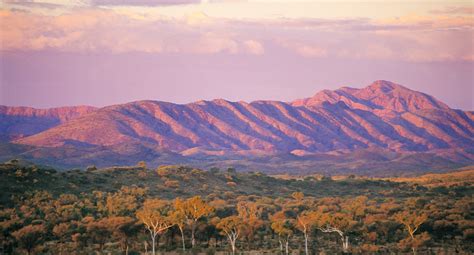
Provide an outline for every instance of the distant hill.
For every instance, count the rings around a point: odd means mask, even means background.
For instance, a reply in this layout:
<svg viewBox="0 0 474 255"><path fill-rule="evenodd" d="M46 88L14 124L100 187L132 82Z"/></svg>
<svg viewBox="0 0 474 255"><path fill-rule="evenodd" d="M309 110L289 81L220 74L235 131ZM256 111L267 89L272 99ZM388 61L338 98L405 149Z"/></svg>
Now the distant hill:
<svg viewBox="0 0 474 255"><path fill-rule="evenodd" d="M84 115L93 111L97 108L94 107L86 106L64 107L45 109L37 109L29 107L9 107L0 105L0 141L11 141L42 132L65 122Z"/></svg>
<svg viewBox="0 0 474 255"><path fill-rule="evenodd" d="M416 183L425 186L429 187L448 186L468 186L466 185L474 186L474 166L468 166L470 167L465 167L452 172L445 173L431 174L427 174L416 177L404 178L389 178L390 181L397 182L401 182Z"/></svg>
<svg viewBox="0 0 474 255"><path fill-rule="evenodd" d="M20 158L67 167L95 164L103 166L118 164L133 164L141 160L154 164L192 163L199 166L210 164L237 164L252 169L263 167L279 172L296 171L325 171L333 169L344 171L367 172L379 166L385 171L405 172L456 168L474 163L474 113L453 109L431 96L388 81L377 81L363 89L343 88L333 91L325 90L312 97L291 102L266 101L244 102L230 102L225 100L201 101L184 105L155 101L141 101L95 109L89 107L42 110L31 109L22 111L7 107L0 111L1 135L9 143L35 147L21 153ZM13 158L19 154L9 153Z"/></svg>

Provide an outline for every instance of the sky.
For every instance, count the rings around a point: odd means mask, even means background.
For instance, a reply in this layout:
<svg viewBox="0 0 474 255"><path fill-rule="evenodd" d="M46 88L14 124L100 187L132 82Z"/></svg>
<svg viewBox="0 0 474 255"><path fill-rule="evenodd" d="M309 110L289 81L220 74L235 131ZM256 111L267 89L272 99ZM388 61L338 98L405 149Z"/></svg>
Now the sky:
<svg viewBox="0 0 474 255"><path fill-rule="evenodd" d="M336 89L343 86L364 87L379 79L389 80L434 96L454 108L474 111L474 3L470 1L452 1L374 0L370 1L290 0L209 0L205 1L191 0L0 0L0 104L41 108L78 105L103 106L139 100L155 100L183 103L221 98L233 101L272 100L288 101L311 96L322 89Z"/></svg>

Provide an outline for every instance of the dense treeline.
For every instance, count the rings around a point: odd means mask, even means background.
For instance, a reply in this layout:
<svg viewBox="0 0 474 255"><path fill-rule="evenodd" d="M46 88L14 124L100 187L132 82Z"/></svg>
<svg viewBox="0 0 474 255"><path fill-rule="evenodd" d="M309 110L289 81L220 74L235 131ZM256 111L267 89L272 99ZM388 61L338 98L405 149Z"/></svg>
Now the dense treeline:
<svg viewBox="0 0 474 255"><path fill-rule="evenodd" d="M184 167L161 167L155 170L148 170L144 164L133 168L122 168L99 170L92 167L87 171L66 173L62 178L71 178L70 182L60 179L63 174L52 170L8 164L2 166L2 187L11 197L3 199L0 214L0 228L3 253L28 254L44 253L49 254L89 254L94 252L118 254L130 254L168 252L201 252L206 253L259 251L271 254L370 253L404 253L437 254L474 253L474 203L471 184L442 187L428 188L414 184L393 183L385 181L350 179L342 181L334 181L329 178L300 180L294 185L293 181L280 180L258 173L240 174L231 169L205 171ZM77 181L83 181L85 186L90 185L89 175L103 180L94 186L95 190L68 188ZM254 188L247 192L242 191L245 182ZM336 196L327 196L334 189L339 189ZM26 186L33 188L24 193L19 189ZM273 185L275 194L266 193ZM111 182L103 176L108 176L118 182Z"/></svg>

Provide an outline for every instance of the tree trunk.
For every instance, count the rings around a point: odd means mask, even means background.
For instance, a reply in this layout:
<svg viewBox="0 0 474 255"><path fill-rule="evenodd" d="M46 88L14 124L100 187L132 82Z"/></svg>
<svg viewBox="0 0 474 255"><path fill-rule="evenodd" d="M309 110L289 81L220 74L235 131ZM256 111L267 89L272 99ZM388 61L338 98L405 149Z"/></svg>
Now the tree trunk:
<svg viewBox="0 0 474 255"><path fill-rule="evenodd" d="M195 226L194 223L191 229L192 230L191 232L192 246L194 249L195 245Z"/></svg>
<svg viewBox="0 0 474 255"><path fill-rule="evenodd" d="M304 232L305 242L305 254L308 255L309 255L308 244L308 236L306 232Z"/></svg>
<svg viewBox="0 0 474 255"><path fill-rule="evenodd" d="M287 237L286 241L285 246L286 255L290 254L289 253L289 241Z"/></svg>
<svg viewBox="0 0 474 255"><path fill-rule="evenodd" d="M283 253L283 244L281 239L280 236L278 236L278 240L280 245L280 252Z"/></svg>
<svg viewBox="0 0 474 255"><path fill-rule="evenodd" d="M343 244L343 252L346 253L349 251L349 237L347 236L343 236L341 237Z"/></svg>
<svg viewBox="0 0 474 255"><path fill-rule="evenodd" d="M236 254L235 253L236 248L235 245L235 241L231 241L232 255Z"/></svg>
<svg viewBox="0 0 474 255"><path fill-rule="evenodd" d="M152 255L155 255L155 238L156 236L152 234L151 236L152 238Z"/></svg>
<svg viewBox="0 0 474 255"><path fill-rule="evenodd" d="M414 233L416 231L413 231L409 230L409 233L412 240L412 249L413 255L414 255L418 254L416 253L416 249L413 244L415 240Z"/></svg>
<svg viewBox="0 0 474 255"><path fill-rule="evenodd" d="M181 233L182 244L182 248L184 252L186 250L185 245L184 232L182 228L179 228Z"/></svg>

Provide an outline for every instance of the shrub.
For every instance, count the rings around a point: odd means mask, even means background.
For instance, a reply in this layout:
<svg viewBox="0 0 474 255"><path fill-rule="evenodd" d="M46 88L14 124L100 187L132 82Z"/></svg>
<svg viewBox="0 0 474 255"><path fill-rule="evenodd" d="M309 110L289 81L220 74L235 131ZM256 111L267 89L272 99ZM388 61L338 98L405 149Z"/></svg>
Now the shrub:
<svg viewBox="0 0 474 255"><path fill-rule="evenodd" d="M96 171L97 169L98 168L94 165L90 165L92 166L88 166L86 169L87 173L88 172Z"/></svg>
<svg viewBox="0 0 474 255"><path fill-rule="evenodd" d="M180 185L179 181L173 180L168 180L163 184L168 188L179 188L180 186Z"/></svg>
<svg viewBox="0 0 474 255"><path fill-rule="evenodd" d="M235 187L238 185L234 182L230 181L228 183L227 181L227 186L231 187Z"/></svg>

